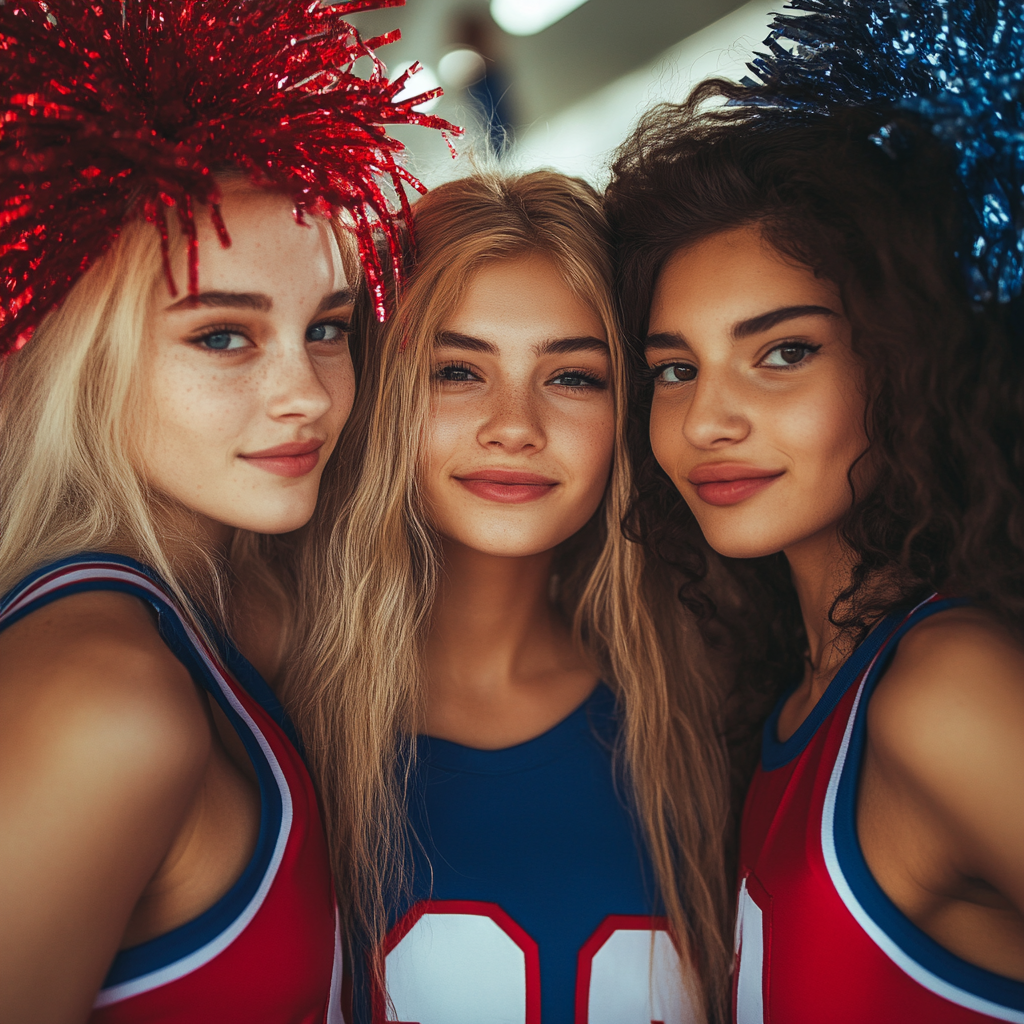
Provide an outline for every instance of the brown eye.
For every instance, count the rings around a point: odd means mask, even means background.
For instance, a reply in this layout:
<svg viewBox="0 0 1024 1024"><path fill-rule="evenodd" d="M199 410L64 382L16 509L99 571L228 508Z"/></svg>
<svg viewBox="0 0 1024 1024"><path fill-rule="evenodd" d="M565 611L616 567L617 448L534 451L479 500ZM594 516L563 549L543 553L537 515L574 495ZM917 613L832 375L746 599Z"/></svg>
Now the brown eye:
<svg viewBox="0 0 1024 1024"><path fill-rule="evenodd" d="M780 345L774 348L765 356L760 365L772 368L783 368L801 363L805 360L808 355L814 353L820 347L806 343L793 342Z"/></svg>
<svg viewBox="0 0 1024 1024"><path fill-rule="evenodd" d="M697 374L696 368L687 364L669 364L658 368L657 381L665 383L680 383L692 381L696 378Z"/></svg>

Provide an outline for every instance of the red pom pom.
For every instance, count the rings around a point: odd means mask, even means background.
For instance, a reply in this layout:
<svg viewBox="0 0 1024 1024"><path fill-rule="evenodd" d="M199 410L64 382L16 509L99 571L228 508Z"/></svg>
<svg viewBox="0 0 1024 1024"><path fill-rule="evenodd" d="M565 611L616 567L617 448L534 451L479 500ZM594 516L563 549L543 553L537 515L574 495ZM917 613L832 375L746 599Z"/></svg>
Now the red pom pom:
<svg viewBox="0 0 1024 1024"><path fill-rule="evenodd" d="M259 186L291 196L299 219L306 213L350 212L378 317L385 318L385 289L376 240L383 235L396 278L401 279L401 224L410 214L403 183L425 190L397 161L403 145L386 133L390 124L417 124L461 133L446 121L414 110L434 93L397 100L406 76L391 83L372 48L397 38L397 32L365 42L342 17L355 11L400 5L404 0L361 0L327 7L301 0L5 0L0 11L0 354L21 346L44 315L57 306L89 265L109 248L127 219L142 215L160 230L168 279L167 216L173 209L189 242L189 291L198 290L195 204L205 204L223 244L229 244L229 229L220 218L214 170L234 166ZM367 79L354 75L353 63L365 55L373 64Z"/></svg>

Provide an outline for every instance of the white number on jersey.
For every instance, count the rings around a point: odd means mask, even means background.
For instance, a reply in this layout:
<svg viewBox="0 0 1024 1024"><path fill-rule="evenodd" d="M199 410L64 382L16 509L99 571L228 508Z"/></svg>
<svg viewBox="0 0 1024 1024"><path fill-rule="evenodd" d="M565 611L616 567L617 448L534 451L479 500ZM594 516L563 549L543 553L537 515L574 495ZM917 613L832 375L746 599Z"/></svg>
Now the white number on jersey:
<svg viewBox="0 0 1024 1024"><path fill-rule="evenodd" d="M393 1007L386 1020L422 1024L540 1024L539 961L536 944L497 905L464 901L429 901L414 908L411 928L408 917L402 924L408 929L385 955L386 983Z"/></svg>
<svg viewBox="0 0 1024 1024"><path fill-rule="evenodd" d="M736 987L736 1024L763 1024L764 1019L762 974L764 953L763 916L761 908L756 904L748 891L745 878L739 892L736 932L736 950L739 966Z"/></svg>
<svg viewBox="0 0 1024 1024"><path fill-rule="evenodd" d="M385 975L392 1006L385 1015L377 1011L375 1020L424 1024L540 1024L540 970L537 943L497 905L470 901L428 901L418 904L390 935L385 947ZM579 952L575 1020L581 1024L692 1024L696 1019L681 980L679 958L664 923L641 916L608 916Z"/></svg>
<svg viewBox="0 0 1024 1024"><path fill-rule="evenodd" d="M590 1024L689 1024L696 1020L682 983L679 957L667 931L662 927L652 932L650 918L610 916L581 950L578 981L578 999L586 998L586 1007L577 1007L576 1020Z"/></svg>

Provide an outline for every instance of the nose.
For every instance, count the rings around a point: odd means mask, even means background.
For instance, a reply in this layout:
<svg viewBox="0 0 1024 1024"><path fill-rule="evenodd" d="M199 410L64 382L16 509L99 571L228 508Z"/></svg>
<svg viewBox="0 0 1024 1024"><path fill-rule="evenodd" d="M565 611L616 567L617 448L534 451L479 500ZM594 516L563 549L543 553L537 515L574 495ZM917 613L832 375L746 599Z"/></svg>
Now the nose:
<svg viewBox="0 0 1024 1024"><path fill-rule="evenodd" d="M698 376L682 426L684 437L696 448L710 450L729 446L746 438L750 434L751 423L744 409L740 389L727 372L702 369Z"/></svg>
<svg viewBox="0 0 1024 1024"><path fill-rule="evenodd" d="M483 447L514 453L537 451L544 447L546 439L539 409L529 386L512 385L494 389L486 399L485 415L478 432L478 441Z"/></svg>
<svg viewBox="0 0 1024 1024"><path fill-rule="evenodd" d="M273 419L288 419L296 422L315 421L326 414L332 406L332 395L318 375L317 368L310 355L307 343L304 338L293 342L282 342L274 346L275 356L268 361L265 380L268 396L268 411Z"/></svg>

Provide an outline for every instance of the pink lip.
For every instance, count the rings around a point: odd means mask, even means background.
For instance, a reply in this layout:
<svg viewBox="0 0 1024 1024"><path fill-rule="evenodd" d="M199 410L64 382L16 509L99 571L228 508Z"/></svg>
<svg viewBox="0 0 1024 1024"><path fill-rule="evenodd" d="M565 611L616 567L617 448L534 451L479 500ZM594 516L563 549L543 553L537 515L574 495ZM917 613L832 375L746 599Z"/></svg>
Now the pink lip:
<svg viewBox="0 0 1024 1024"><path fill-rule="evenodd" d="M558 481L533 473L496 469L490 469L455 477L465 488L478 497L497 502L511 504L525 503L542 498L548 494L558 485Z"/></svg>
<svg viewBox="0 0 1024 1024"><path fill-rule="evenodd" d="M312 440L304 442L292 442L256 452L244 454L239 457L256 466L276 475L295 478L305 475L314 469L319 460L319 450L324 444L324 440Z"/></svg>
<svg viewBox="0 0 1024 1024"><path fill-rule="evenodd" d="M734 505L767 488L783 475L783 471L767 470L754 466L737 463L704 464L694 468L688 475L689 482L695 486L699 498L706 503L717 506Z"/></svg>

